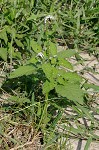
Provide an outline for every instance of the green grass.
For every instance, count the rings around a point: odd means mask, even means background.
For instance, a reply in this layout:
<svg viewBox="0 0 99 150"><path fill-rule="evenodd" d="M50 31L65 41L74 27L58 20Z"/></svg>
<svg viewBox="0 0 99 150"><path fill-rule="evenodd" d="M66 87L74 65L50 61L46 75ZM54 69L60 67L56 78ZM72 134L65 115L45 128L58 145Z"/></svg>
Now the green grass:
<svg viewBox="0 0 99 150"><path fill-rule="evenodd" d="M99 23L99 7L98 0L89 0L85 1L71 0L60 0L62 1L54 0L15 0L0 0L0 44L0 66L1 70L0 81L0 89L1 95L6 95L6 97L0 99L1 103L0 108L0 144L2 149L8 150L14 147L21 148L27 146L32 139L32 146L36 145L40 138L43 138L43 149L54 149L58 150L71 149L71 145L66 145L69 138L85 139L87 142L85 148L87 150L92 140L98 141L99 137L93 133L98 127L98 123L92 114L99 112L98 108L94 109L91 105L96 103L86 90L93 88L95 93L99 91L99 87L95 85L90 84L73 70L73 66L68 60L68 58L75 57L80 64L79 55L80 51L85 51L91 55L94 55L97 59L99 55L99 43L98 39L99 31L98 27ZM92 123L87 127L79 122L79 118L85 118ZM57 45L67 46L67 50L65 51L58 52ZM22 140L21 142L18 134L16 136L16 131L23 133ZM65 115L67 108L70 108L73 114ZM77 129L72 126L72 120L77 125ZM65 70L62 70L61 67L65 67Z"/></svg>

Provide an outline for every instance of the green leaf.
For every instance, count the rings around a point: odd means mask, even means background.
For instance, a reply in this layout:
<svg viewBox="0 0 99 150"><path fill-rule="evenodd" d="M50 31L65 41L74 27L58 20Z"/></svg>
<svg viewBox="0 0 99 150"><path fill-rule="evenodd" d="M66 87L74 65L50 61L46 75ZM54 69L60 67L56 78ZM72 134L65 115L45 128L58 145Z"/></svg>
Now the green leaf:
<svg viewBox="0 0 99 150"><path fill-rule="evenodd" d="M24 27L25 30L23 32L24 33L29 30L29 27L25 24L21 22L20 21L20 25L23 27ZM20 33L22 34L22 32Z"/></svg>
<svg viewBox="0 0 99 150"><path fill-rule="evenodd" d="M60 110L54 120L50 126L50 128L54 128L57 124L60 119L62 118L63 112L61 111Z"/></svg>
<svg viewBox="0 0 99 150"><path fill-rule="evenodd" d="M14 47L11 45L13 44L8 42L8 48L9 46L8 51L8 53L11 59L14 55L16 53L14 51Z"/></svg>
<svg viewBox="0 0 99 150"><path fill-rule="evenodd" d="M54 90L55 85L54 82L50 82L46 81L43 86L43 94L50 92L53 88Z"/></svg>
<svg viewBox="0 0 99 150"><path fill-rule="evenodd" d="M27 103L25 102L30 103L30 100L25 97L12 96L7 100L9 100L20 104Z"/></svg>
<svg viewBox="0 0 99 150"><path fill-rule="evenodd" d="M9 26L5 26L6 32L11 35L11 38L15 39L16 35L16 31L17 32L15 28L13 26L13 28Z"/></svg>
<svg viewBox="0 0 99 150"><path fill-rule="evenodd" d="M76 101L81 104L83 104L83 102L84 98L83 100L84 93L82 89L80 89L79 85L75 84L66 83L65 85L57 85L55 88L57 93L61 96L65 97L70 100L75 101Z"/></svg>
<svg viewBox="0 0 99 150"><path fill-rule="evenodd" d="M18 39L22 39L24 36L24 34L16 34L16 36Z"/></svg>
<svg viewBox="0 0 99 150"><path fill-rule="evenodd" d="M64 58L60 58L59 61L59 65L67 68L73 70L73 67L71 63L65 59Z"/></svg>
<svg viewBox="0 0 99 150"><path fill-rule="evenodd" d="M78 109L80 108L75 105L72 105L72 109L76 112L77 112L79 116L83 117L84 115L84 114L81 109Z"/></svg>
<svg viewBox="0 0 99 150"><path fill-rule="evenodd" d="M77 127L77 129L73 127L70 127L70 131L75 134L81 134L82 133L83 135L83 130L79 130Z"/></svg>
<svg viewBox="0 0 99 150"><path fill-rule="evenodd" d="M32 13L31 16L26 20L36 20L38 16Z"/></svg>
<svg viewBox="0 0 99 150"><path fill-rule="evenodd" d="M7 61L7 48L0 48L0 57L5 61Z"/></svg>
<svg viewBox="0 0 99 150"><path fill-rule="evenodd" d="M85 89L90 89L91 88L96 91L99 91L99 86L95 85L90 83L91 84L88 83L86 83L83 85Z"/></svg>
<svg viewBox="0 0 99 150"><path fill-rule="evenodd" d="M38 109L37 107L37 116L41 116L42 111L41 107L42 109L41 104L39 101L37 104Z"/></svg>
<svg viewBox="0 0 99 150"><path fill-rule="evenodd" d="M97 107L96 111L99 115L99 109Z"/></svg>
<svg viewBox="0 0 99 150"><path fill-rule="evenodd" d="M15 18L18 18L22 12L23 10L23 8L20 8L19 11L17 11Z"/></svg>
<svg viewBox="0 0 99 150"><path fill-rule="evenodd" d="M58 76L57 79L57 83L64 85L66 81L60 76Z"/></svg>
<svg viewBox="0 0 99 150"><path fill-rule="evenodd" d="M94 118L91 113L89 109L83 106L83 107L79 104L76 102L74 103L78 106L76 107L79 108L83 113L84 115L85 113L86 117L93 121L95 121Z"/></svg>
<svg viewBox="0 0 99 150"><path fill-rule="evenodd" d="M67 81L73 83L79 83L83 80L82 79L76 72L67 72L63 70L59 70L59 75L62 77Z"/></svg>
<svg viewBox="0 0 99 150"><path fill-rule="evenodd" d="M35 20L39 18L44 17L44 13L37 13L36 16L33 12L31 15L27 20Z"/></svg>
<svg viewBox="0 0 99 150"><path fill-rule="evenodd" d="M0 33L0 39L3 39L5 42L6 45L8 41L6 30L4 28Z"/></svg>
<svg viewBox="0 0 99 150"><path fill-rule="evenodd" d="M11 28L11 35L13 38L14 40L16 36L16 32L17 32L15 28Z"/></svg>
<svg viewBox="0 0 99 150"><path fill-rule="evenodd" d="M61 58L70 58L70 57L75 55L76 51L71 49L67 49L69 50L66 50L58 52L58 57Z"/></svg>
<svg viewBox="0 0 99 150"><path fill-rule="evenodd" d="M46 76L49 80L52 80L57 77L58 70L56 70L58 69L52 66L48 63L45 64L44 65L43 63L42 68Z"/></svg>
<svg viewBox="0 0 99 150"><path fill-rule="evenodd" d="M89 137L84 148L84 150L89 150L91 142L92 142L92 137Z"/></svg>
<svg viewBox="0 0 99 150"><path fill-rule="evenodd" d="M21 52L18 52L18 51L14 53L13 56L13 57L21 60L22 59Z"/></svg>
<svg viewBox="0 0 99 150"><path fill-rule="evenodd" d="M31 59L26 62L29 63L36 64L37 62L37 60L34 56L30 58Z"/></svg>
<svg viewBox="0 0 99 150"><path fill-rule="evenodd" d="M46 150L50 149L51 146L55 144L52 144L59 139L60 135L59 134L57 135L55 134L54 136L54 129L52 133L51 131L48 139L47 138L47 143L45 144L44 149Z"/></svg>
<svg viewBox="0 0 99 150"><path fill-rule="evenodd" d="M77 135L78 134L83 134L83 130L78 130L78 128L74 128L73 126L68 127L70 126L65 126L66 130L67 130L72 133Z"/></svg>
<svg viewBox="0 0 99 150"><path fill-rule="evenodd" d="M77 54L76 52L75 57L77 61L81 61L83 59L78 52Z"/></svg>
<svg viewBox="0 0 99 150"><path fill-rule="evenodd" d="M56 65L57 63L57 58L56 57L52 57L50 58L51 62L52 65Z"/></svg>
<svg viewBox="0 0 99 150"><path fill-rule="evenodd" d="M34 73L35 69L34 66L30 65L26 65L28 66L21 66L13 72L10 74L9 78L15 78L20 77L24 75L29 75L33 73Z"/></svg>
<svg viewBox="0 0 99 150"><path fill-rule="evenodd" d="M49 45L50 45L49 48L51 55L53 56L57 55L57 48L55 43L50 42Z"/></svg>
<svg viewBox="0 0 99 150"><path fill-rule="evenodd" d="M24 46L20 40L16 39L15 40L15 41L17 45L18 46L24 48Z"/></svg>
<svg viewBox="0 0 99 150"><path fill-rule="evenodd" d="M35 41L32 39L30 42L30 44L31 46L34 51L34 52L38 53L42 51L42 47Z"/></svg>
<svg viewBox="0 0 99 150"><path fill-rule="evenodd" d="M31 101L31 105L32 105L30 109L31 113L31 117L33 117L34 113L34 108L35 100L34 91L32 94Z"/></svg>

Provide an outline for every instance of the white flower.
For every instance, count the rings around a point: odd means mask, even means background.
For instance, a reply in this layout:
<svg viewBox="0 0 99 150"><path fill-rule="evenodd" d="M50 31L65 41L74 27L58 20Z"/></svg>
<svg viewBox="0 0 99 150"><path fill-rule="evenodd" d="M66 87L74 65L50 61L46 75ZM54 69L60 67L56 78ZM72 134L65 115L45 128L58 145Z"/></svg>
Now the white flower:
<svg viewBox="0 0 99 150"><path fill-rule="evenodd" d="M53 20L55 20L55 17L51 15L49 15L45 17L44 21L45 25L48 19Z"/></svg>
<svg viewBox="0 0 99 150"><path fill-rule="evenodd" d="M37 58L38 56L42 58L44 57L44 56L42 52L41 52L37 54Z"/></svg>

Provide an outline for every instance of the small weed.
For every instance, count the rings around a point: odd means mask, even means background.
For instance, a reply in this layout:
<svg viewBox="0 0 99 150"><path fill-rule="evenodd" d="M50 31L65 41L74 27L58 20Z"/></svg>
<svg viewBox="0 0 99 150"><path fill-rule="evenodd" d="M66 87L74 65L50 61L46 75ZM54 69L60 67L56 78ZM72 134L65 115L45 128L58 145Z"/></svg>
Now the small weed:
<svg viewBox="0 0 99 150"><path fill-rule="evenodd" d="M1 73L0 78L0 90L1 94L0 103L1 101L0 110L0 148L5 150L29 149L41 149L47 150L51 149L58 150L71 149L71 145L68 140L71 138L86 140L85 150L89 148L91 141L99 141L99 136L96 135L94 131L98 129L98 121L94 118L94 113L98 114L99 110L98 107L94 108L94 106L96 99L91 97L88 93L88 89L93 89L94 93L99 93L99 87L89 83L73 69L73 66L69 60L72 56L79 62L83 63L83 59L79 55L80 51L87 51L87 53L92 54L97 58L99 54L98 29L99 14L98 11L99 9L98 0L94 1L90 0L85 1L61 0L62 1L55 0L49 1L51 0L28 0L25 1L21 0L2 0L0 3L0 55L0 69ZM90 121L90 125L86 125L84 122L78 121L82 118L85 121ZM63 46L67 49L66 50L61 50L58 48Z"/></svg>

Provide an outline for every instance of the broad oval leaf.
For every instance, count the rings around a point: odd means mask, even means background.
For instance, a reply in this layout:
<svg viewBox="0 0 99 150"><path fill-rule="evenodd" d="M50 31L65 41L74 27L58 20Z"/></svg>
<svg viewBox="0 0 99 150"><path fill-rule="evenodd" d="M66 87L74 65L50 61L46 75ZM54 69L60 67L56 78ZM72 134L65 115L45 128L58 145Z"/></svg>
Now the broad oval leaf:
<svg viewBox="0 0 99 150"><path fill-rule="evenodd" d="M59 75L62 77L67 81L73 83L79 83L83 80L82 79L76 72L67 72L63 70L59 70Z"/></svg>
<svg viewBox="0 0 99 150"><path fill-rule="evenodd" d="M52 66L48 63L45 64L43 64L42 67L43 71L48 79L51 80L57 77L58 70L56 70L58 69Z"/></svg>
<svg viewBox="0 0 99 150"><path fill-rule="evenodd" d="M65 59L64 58L60 58L59 61L59 65L69 69L73 70L73 67L71 63Z"/></svg>
<svg viewBox="0 0 99 150"><path fill-rule="evenodd" d="M69 50L66 50L58 52L58 57L61 58L69 58L75 55L76 53L76 51L72 49L67 49Z"/></svg>
<svg viewBox="0 0 99 150"><path fill-rule="evenodd" d="M35 69L34 66L30 65L26 65L28 66L21 66L13 72L10 74L9 78L15 78L20 77L24 75L29 75L33 73L34 73Z"/></svg>
<svg viewBox="0 0 99 150"><path fill-rule="evenodd" d="M55 88L57 93L61 96L65 97L70 100L75 101L76 101L81 104L83 104L83 100L85 100L83 98L84 94L83 90L78 86L80 85L67 83L64 85L57 85Z"/></svg>

